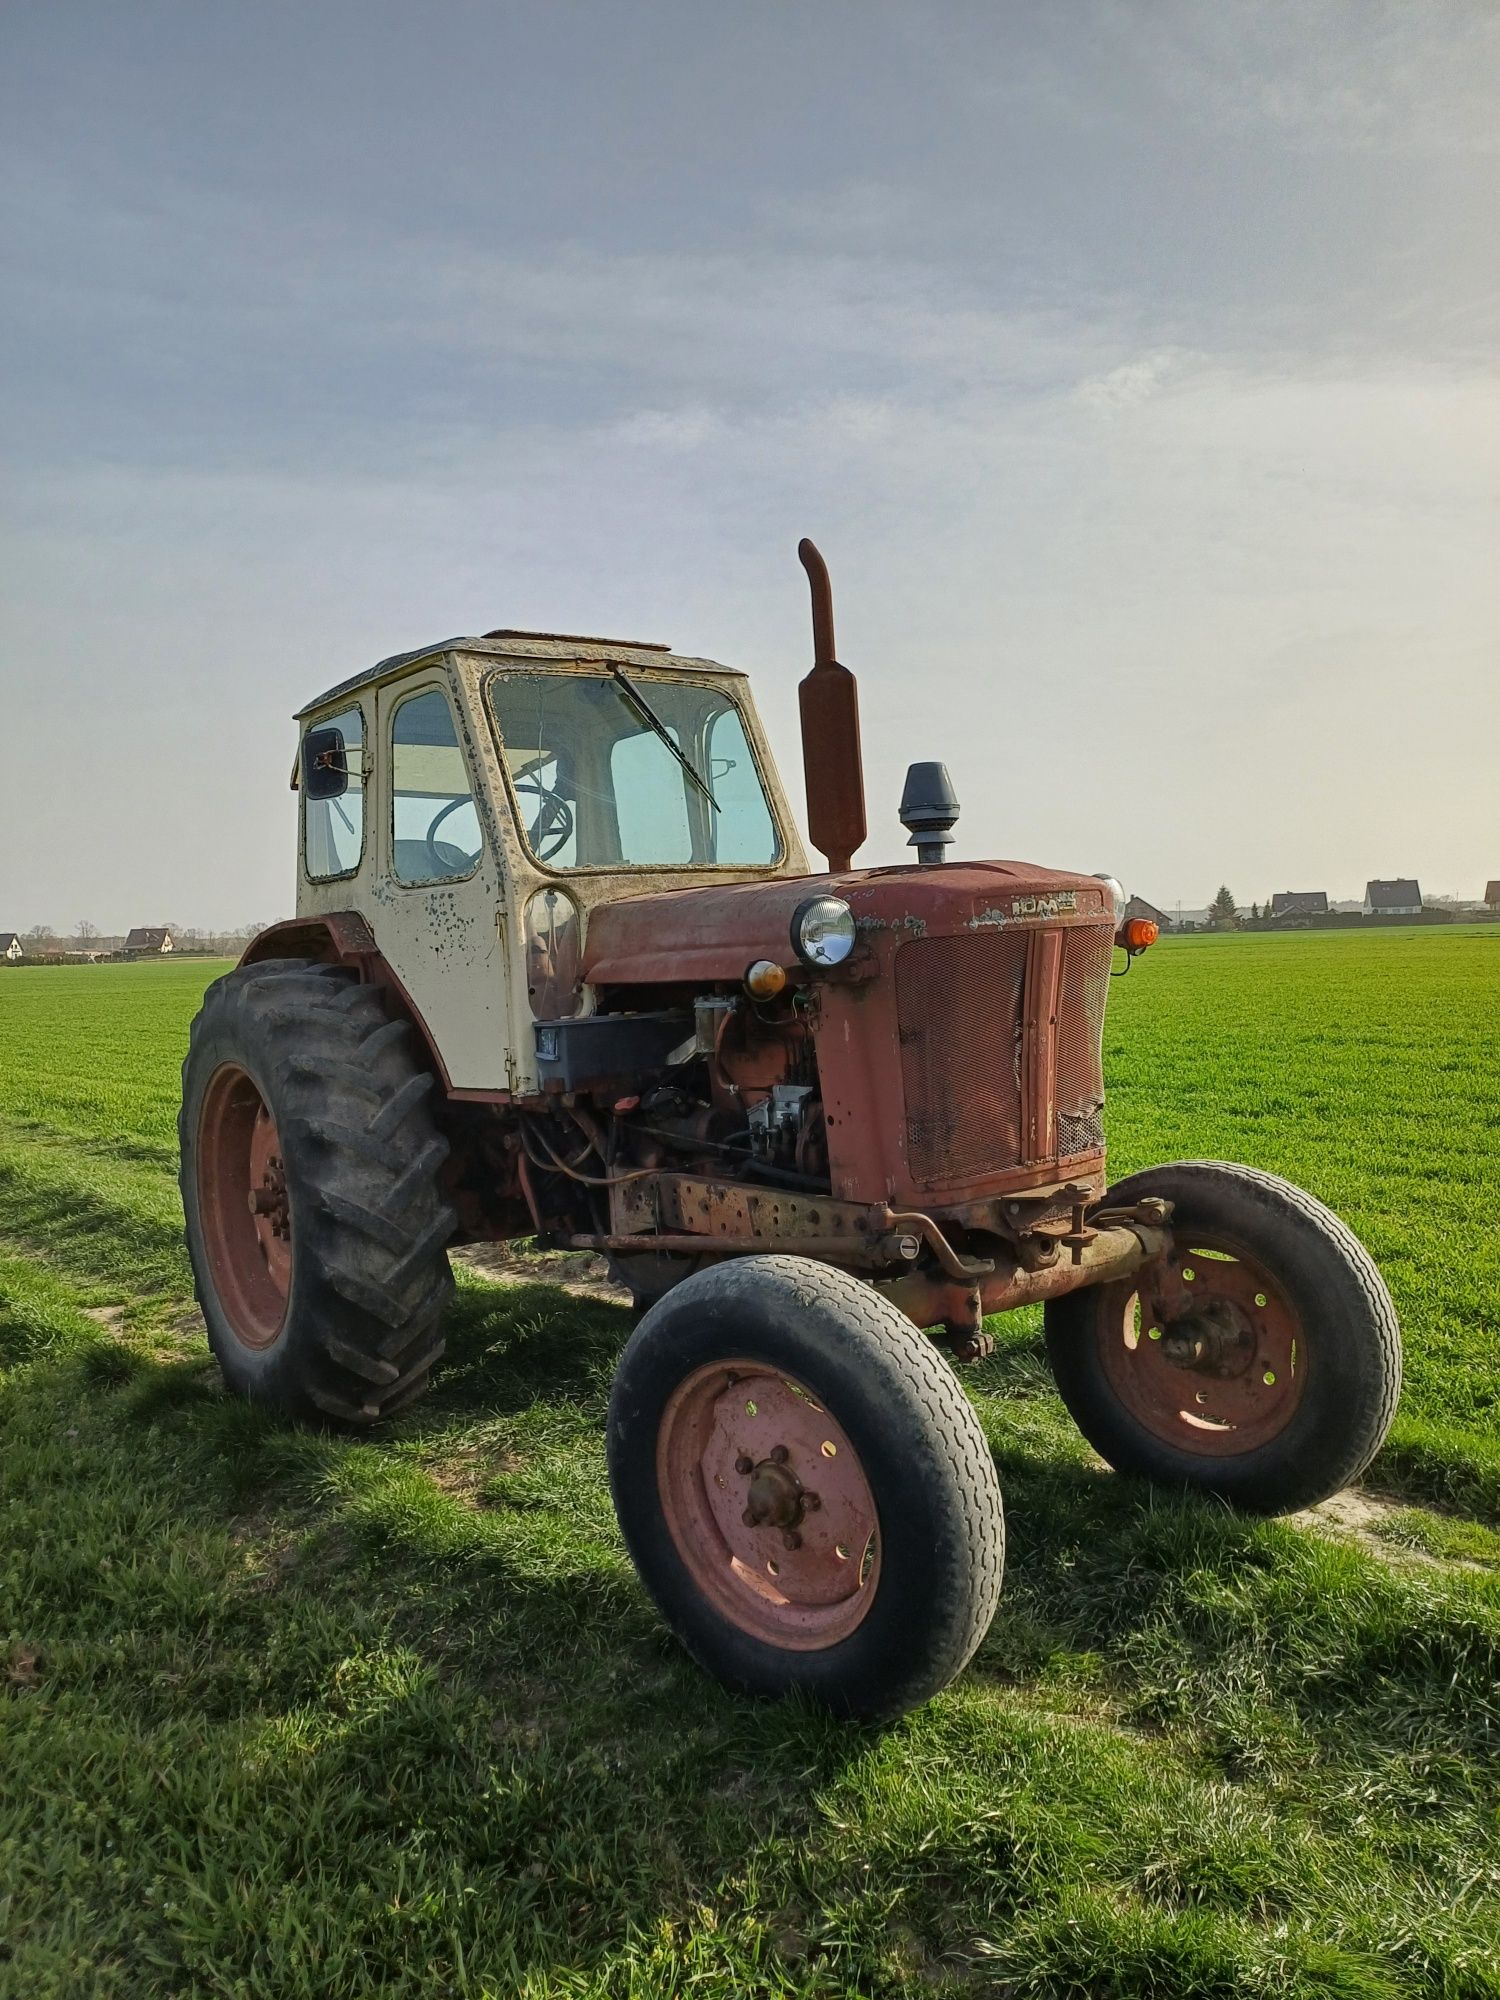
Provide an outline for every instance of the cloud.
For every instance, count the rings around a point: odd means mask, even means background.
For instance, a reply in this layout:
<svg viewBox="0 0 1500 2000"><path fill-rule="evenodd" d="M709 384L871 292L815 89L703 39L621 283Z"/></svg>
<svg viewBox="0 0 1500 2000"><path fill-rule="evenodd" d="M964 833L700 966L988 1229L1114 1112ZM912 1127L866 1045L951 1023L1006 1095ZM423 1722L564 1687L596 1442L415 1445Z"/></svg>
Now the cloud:
<svg viewBox="0 0 1500 2000"><path fill-rule="evenodd" d="M1075 391L1081 403L1102 416L1133 408L1157 393L1185 367L1187 358L1171 350L1159 350L1115 367L1104 374L1081 382Z"/></svg>

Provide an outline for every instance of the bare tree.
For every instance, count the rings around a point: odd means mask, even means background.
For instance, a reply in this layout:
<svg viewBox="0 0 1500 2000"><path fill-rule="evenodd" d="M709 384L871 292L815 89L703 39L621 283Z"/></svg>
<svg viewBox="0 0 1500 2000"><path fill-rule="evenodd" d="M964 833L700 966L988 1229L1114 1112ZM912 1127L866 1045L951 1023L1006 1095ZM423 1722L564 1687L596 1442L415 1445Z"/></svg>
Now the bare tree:
<svg viewBox="0 0 1500 2000"><path fill-rule="evenodd" d="M85 947L93 940L98 938L100 934L98 927L94 924L86 920L81 920L77 925L75 931L75 939L80 947Z"/></svg>

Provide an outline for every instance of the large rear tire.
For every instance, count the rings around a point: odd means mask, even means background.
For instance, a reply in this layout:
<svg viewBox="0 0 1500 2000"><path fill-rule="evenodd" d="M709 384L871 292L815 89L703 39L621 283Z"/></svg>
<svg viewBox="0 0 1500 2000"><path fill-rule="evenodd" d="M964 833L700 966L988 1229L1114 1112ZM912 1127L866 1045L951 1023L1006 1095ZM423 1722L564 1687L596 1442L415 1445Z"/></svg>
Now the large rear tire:
<svg viewBox="0 0 1500 2000"><path fill-rule="evenodd" d="M1046 1341L1058 1389L1084 1436L1114 1468L1168 1485L1198 1487L1254 1512L1290 1512L1329 1497L1356 1480L1376 1455L1391 1425L1401 1384L1401 1343L1395 1308L1372 1259L1343 1222L1301 1188L1245 1166L1213 1162L1182 1162L1148 1169L1109 1189L1109 1205L1160 1196L1173 1203L1173 1251L1132 1278L1063 1295L1045 1307Z"/></svg>
<svg viewBox="0 0 1500 2000"><path fill-rule="evenodd" d="M413 1060L408 1026L387 1016L378 991L343 968L280 959L240 968L210 986L190 1034L179 1123L182 1192L188 1245L209 1340L230 1388L298 1417L371 1425L421 1394L442 1348L441 1321L453 1287L445 1247L457 1221L437 1182L448 1149L431 1112L432 1077Z"/></svg>
<svg viewBox="0 0 1500 2000"><path fill-rule="evenodd" d="M732 1689L773 1698L801 1690L839 1712L878 1720L927 1700L962 1670L985 1634L999 1598L1004 1556L1003 1510L994 1464L977 1418L947 1363L893 1306L846 1272L797 1257L765 1256L725 1262L685 1279L642 1319L620 1359L607 1426L610 1477L622 1530L643 1581L678 1638L704 1667Z"/></svg>

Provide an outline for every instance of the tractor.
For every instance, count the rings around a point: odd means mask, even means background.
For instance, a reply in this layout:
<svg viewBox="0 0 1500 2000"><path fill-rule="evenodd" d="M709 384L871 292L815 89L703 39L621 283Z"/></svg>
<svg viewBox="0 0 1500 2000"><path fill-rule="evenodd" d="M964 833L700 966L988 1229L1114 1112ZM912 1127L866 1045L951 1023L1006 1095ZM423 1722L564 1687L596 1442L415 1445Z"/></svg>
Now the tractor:
<svg viewBox="0 0 1500 2000"><path fill-rule="evenodd" d="M954 1366L988 1351L987 1316L1040 1302L1055 1385L1086 1439L1113 1469L1266 1513L1304 1508L1354 1481L1381 1446L1400 1390L1400 1339L1391 1300L1371 1259L1342 1221L1297 1187L1241 1165L1189 1160L1106 1181L1101 1037L1111 976L1154 942L1114 879L1005 860L950 860L959 805L942 764L913 764L899 811L915 855L905 866L855 868L866 825L855 678L837 661L827 569L808 542L815 662L799 688L808 829L826 870L810 867L743 673L660 645L500 629L393 655L300 711L297 916L268 928L206 993L184 1064L180 1133L186 1234L209 1339L229 1388L299 1419L351 1427L378 1424L422 1395L440 1358L454 1245L522 1240L602 1254L641 1314L616 1366L605 1435L611 1488L628 1551L665 1621L702 1665L733 1689L772 1697L799 1691L841 1713L879 1720L921 1703L961 1671L988 1629L1001 1588L1005 1528L995 1463Z"/></svg>

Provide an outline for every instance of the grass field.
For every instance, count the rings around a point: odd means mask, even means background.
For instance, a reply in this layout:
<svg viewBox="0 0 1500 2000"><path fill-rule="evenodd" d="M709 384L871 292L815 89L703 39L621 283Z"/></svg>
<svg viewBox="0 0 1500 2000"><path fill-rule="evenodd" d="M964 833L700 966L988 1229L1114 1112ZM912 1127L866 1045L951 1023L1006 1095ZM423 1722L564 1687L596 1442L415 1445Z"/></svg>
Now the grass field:
<svg viewBox="0 0 1500 2000"><path fill-rule="evenodd" d="M1032 1314L999 1322L1000 1352L967 1376L1006 1487L1012 1548L1002 1612L969 1673L929 1708L882 1732L729 1699L667 1642L622 1553L603 1478L602 1413L628 1314L542 1282L495 1285L463 1273L440 1388L380 1436L355 1442L296 1432L221 1396L193 1310L174 1179L177 1064L207 966L115 967L0 974L0 1993L17 1996L716 1996L1496 1996L1500 1983L1500 928L1168 941L1114 987L1106 1050L1114 1169L1187 1155L1237 1158L1296 1178L1342 1211L1377 1256L1404 1318L1408 1392L1366 1505L1296 1522L1254 1522L1113 1478L1089 1457L1050 1391Z"/></svg>

